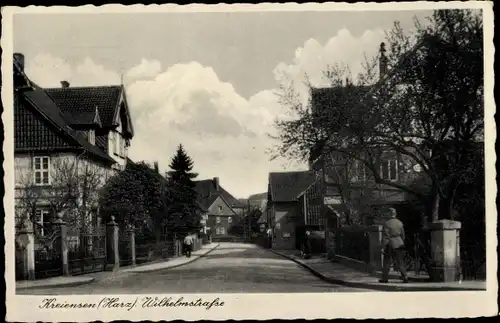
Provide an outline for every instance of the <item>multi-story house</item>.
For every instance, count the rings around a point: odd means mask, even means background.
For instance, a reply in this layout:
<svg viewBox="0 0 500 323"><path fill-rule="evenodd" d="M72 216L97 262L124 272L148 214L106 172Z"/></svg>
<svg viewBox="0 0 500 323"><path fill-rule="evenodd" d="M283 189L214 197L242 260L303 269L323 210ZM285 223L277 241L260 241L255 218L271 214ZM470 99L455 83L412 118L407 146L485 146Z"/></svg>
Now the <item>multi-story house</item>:
<svg viewBox="0 0 500 323"><path fill-rule="evenodd" d="M246 205L242 203L220 186L219 179L220 178L216 177L215 178L206 180L196 181L196 187L198 203L206 210L206 217L205 221L206 225L206 229L210 231L213 237L224 236L231 234L231 230L235 225L239 223L246 209Z"/></svg>
<svg viewBox="0 0 500 323"><path fill-rule="evenodd" d="M44 235L57 213L63 213L67 222L72 226L90 225L95 226L100 225L97 191L114 172L124 167L127 159L127 150L133 136L133 129L126 98L123 86L84 87L72 88L63 80L61 89L43 89L28 78L24 69L25 60L22 54L16 53L14 57L14 140L16 215L16 223L26 217L34 222L38 234Z"/></svg>
<svg viewBox="0 0 500 323"><path fill-rule="evenodd" d="M407 204L409 197L403 190L399 189L397 184L407 185L418 177L421 170L414 160L388 147L384 148L378 146L377 151L370 149L370 155L375 159L370 163L371 169L359 159L367 161L365 148L355 151L356 147L350 146L340 147L345 151L351 151L358 155L358 159L343 152L327 150L328 142L318 144L310 153L310 169L317 173L322 182L323 200L323 212L324 224L330 228L336 227L349 220L364 224L368 224L385 220L382 210L390 206L396 208L401 216L411 219L419 218L412 215L414 211ZM379 82L370 86L359 86L348 83L334 87L312 89L311 94L312 110L316 117L322 117L326 115L334 119L341 119L344 109L337 109L339 104L345 104L346 100L354 98L360 100L367 97L390 77L394 70L388 71L384 45L382 44L380 50L379 62L380 78ZM387 184L376 183L374 176L374 170L378 177Z"/></svg>

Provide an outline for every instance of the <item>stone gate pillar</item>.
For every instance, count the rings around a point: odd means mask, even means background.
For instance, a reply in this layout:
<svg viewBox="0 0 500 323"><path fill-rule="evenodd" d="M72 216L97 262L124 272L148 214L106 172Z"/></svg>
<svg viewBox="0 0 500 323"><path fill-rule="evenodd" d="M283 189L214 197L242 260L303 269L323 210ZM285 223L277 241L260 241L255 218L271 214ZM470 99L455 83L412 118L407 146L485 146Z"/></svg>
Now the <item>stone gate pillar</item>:
<svg viewBox="0 0 500 323"><path fill-rule="evenodd" d="M115 271L119 269L120 262L119 253L119 225L115 221L115 217L111 215L111 219L109 223L107 223L106 233L107 255L107 264L105 270L108 271Z"/></svg>
<svg viewBox="0 0 500 323"><path fill-rule="evenodd" d="M445 282L459 281L460 267L460 261L459 257L460 251L459 238L458 234L461 227L461 223L457 221L447 220L439 220L428 225L431 237L431 246L432 274L431 276L434 281Z"/></svg>
<svg viewBox="0 0 500 323"><path fill-rule="evenodd" d="M126 233L128 236L129 245L128 245L130 253L131 261L131 265L134 266L136 265L136 258L135 239L135 228L131 225L130 224L127 228Z"/></svg>
<svg viewBox="0 0 500 323"><path fill-rule="evenodd" d="M371 225L366 228L368 234L369 244L369 252L370 266L373 270L378 271L382 270L383 256L381 250L381 246L383 226L381 225Z"/></svg>
<svg viewBox="0 0 500 323"><path fill-rule="evenodd" d="M34 235L34 231L32 223L27 217L23 219L22 225L18 232L16 236L16 242L19 247L20 254L18 255L22 257L23 269L23 279L34 280L35 278L35 256Z"/></svg>
<svg viewBox="0 0 500 323"><path fill-rule="evenodd" d="M67 225L63 218L63 214L58 212L56 220L52 221L52 226L59 236L55 239L56 243L55 248L58 248L60 250L61 256L62 276L69 276L68 253L68 248Z"/></svg>

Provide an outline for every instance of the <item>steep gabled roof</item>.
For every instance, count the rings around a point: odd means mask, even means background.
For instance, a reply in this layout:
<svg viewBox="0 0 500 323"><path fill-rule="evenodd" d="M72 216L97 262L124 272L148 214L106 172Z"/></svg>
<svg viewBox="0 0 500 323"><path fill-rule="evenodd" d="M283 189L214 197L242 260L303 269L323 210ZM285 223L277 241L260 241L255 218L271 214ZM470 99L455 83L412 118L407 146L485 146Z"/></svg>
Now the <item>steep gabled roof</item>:
<svg viewBox="0 0 500 323"><path fill-rule="evenodd" d="M310 186L316 179L314 172L308 171L299 171L295 172L275 172L269 174L269 186L272 202L292 202L296 201L300 194Z"/></svg>
<svg viewBox="0 0 500 323"><path fill-rule="evenodd" d="M55 88L46 89L47 93L51 96L55 103L60 107L62 111L72 114L79 121L81 117L89 123L94 120L96 108L98 109L100 122L104 128L112 128L117 126L116 121L117 117L121 117L120 104L122 96L124 97L124 89L122 85L112 85L108 86L75 87ZM124 103L126 112L126 124L124 124L124 130L128 136L133 137L133 128L128 108L126 102L126 98Z"/></svg>
<svg viewBox="0 0 500 323"><path fill-rule="evenodd" d="M212 205L220 195L226 203L232 208L241 208L246 206L243 204L219 185L219 190L217 191L214 181L211 179L196 181L196 189L198 198L198 202L207 209Z"/></svg>
<svg viewBox="0 0 500 323"><path fill-rule="evenodd" d="M358 98L360 99L366 95L370 90L373 86L366 86L349 85L345 86L340 86L321 88L311 88L311 105L314 113L318 114L320 117L322 112L327 110L331 113L331 109L341 104L345 104L346 99L353 99Z"/></svg>
<svg viewBox="0 0 500 323"><path fill-rule="evenodd" d="M56 141L50 142L49 138L40 136L39 140L44 140L45 144L44 146L43 141L39 147L31 147L30 143L25 141L29 138L34 136L25 133L23 134L19 133L16 137L17 148L28 149L46 149L69 148L82 148L91 154L108 162L112 163L116 162L101 149L89 143L86 138L71 128L67 125L72 122L71 117L61 112L54 102L46 94L41 88L36 87L31 91L23 91L21 95L31 107L35 109L40 115L44 119L56 129L59 130L62 136L66 137L68 146L66 147L57 147ZM25 131L31 132L37 129L31 125L25 125L19 124L26 120L18 118L16 126Z"/></svg>
<svg viewBox="0 0 500 323"><path fill-rule="evenodd" d="M91 155L111 164L116 162L101 149L93 145L81 134L68 126L77 122L72 115L66 113L59 108L45 90L29 80L20 64L14 56L14 77L22 76L25 80L22 86L15 88L15 97L17 102L14 108L14 127L15 131L14 140L16 151L38 151L60 149L82 149Z"/></svg>

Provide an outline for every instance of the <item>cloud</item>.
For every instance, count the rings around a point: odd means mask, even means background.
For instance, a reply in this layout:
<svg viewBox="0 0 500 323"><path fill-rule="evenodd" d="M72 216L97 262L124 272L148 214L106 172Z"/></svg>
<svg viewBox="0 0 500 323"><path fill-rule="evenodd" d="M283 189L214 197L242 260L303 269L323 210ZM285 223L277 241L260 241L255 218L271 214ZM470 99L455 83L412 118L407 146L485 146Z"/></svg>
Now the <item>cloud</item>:
<svg viewBox="0 0 500 323"><path fill-rule="evenodd" d="M295 54L291 63L280 62L273 71L276 81L283 84L292 81L296 89L305 103L308 95L307 87L304 83L306 75L312 85L317 87L328 86L328 81L324 76L324 72L331 66L337 64L344 64L348 66L352 76L355 80L358 74L363 72L362 63L365 62L365 55L369 60L376 55L380 44L384 39L385 35L384 31L380 29L374 30L367 30L359 37L355 37L346 29L340 29L336 35L323 44L314 39L309 39L305 41L303 45L295 50Z"/></svg>
<svg viewBox="0 0 500 323"><path fill-rule="evenodd" d="M242 197L267 190L267 180L269 171L282 171L286 165L289 170L304 169L304 165L279 160L270 162L266 152L274 143L267 135L273 132L272 124L276 118L285 118L287 112L278 102L275 89L265 89L246 99L236 92L232 85L220 80L213 68L192 61L163 68L160 62L142 58L140 63L127 71L124 78L136 135L132 142L130 157L135 160L159 161L160 167L166 170L178 145L182 143L194 162L195 170L201 179L218 176L223 186L236 196ZM324 44L314 39L307 40L295 52L290 62L283 61L272 71L277 83L293 80L305 101L308 95L307 88L302 82L306 74L314 86L326 85L323 74L328 65L343 62L349 65L354 75L361 71L360 65L366 52L368 57L375 55L384 34L378 30L365 32L361 37L355 37L346 30L341 30ZM63 59L49 54L39 54L31 59L27 57L26 71L33 80L44 87L60 86L60 80L68 80L72 86L119 84L120 78L117 73L87 58L72 67Z"/></svg>
<svg viewBox="0 0 500 323"><path fill-rule="evenodd" d="M100 85L119 84L120 80L119 74L113 71L107 69L102 65L97 64L91 59L87 57L75 66L72 66L63 59L48 53L40 53L27 61L26 68L26 72L32 80L44 87L60 87L60 81L65 80L70 82L72 86Z"/></svg>
<svg viewBox="0 0 500 323"><path fill-rule="evenodd" d="M157 60L148 60L143 58L140 64L130 69L125 75L126 80L130 82L130 81L140 79L146 79L153 78L161 72L161 62Z"/></svg>
<svg viewBox="0 0 500 323"><path fill-rule="evenodd" d="M131 68L126 74L126 90L136 133L130 151L130 157L135 160L159 161L160 167L166 171L178 145L182 144L194 161L195 169L200 179L218 176L223 186L237 196L244 197L250 194L267 190L268 172L282 169L281 161L270 162L266 152L273 144L268 135L271 126L280 109L273 91L261 91L248 100L239 95L230 83L221 82L213 69L194 62L174 65L161 72L158 62L143 59L140 64ZM71 85L85 85L118 84L120 80L118 74L95 63L90 58L73 67L60 58L47 54L43 54L27 60L26 70L29 76L42 87L60 86L59 81L63 79L70 81Z"/></svg>

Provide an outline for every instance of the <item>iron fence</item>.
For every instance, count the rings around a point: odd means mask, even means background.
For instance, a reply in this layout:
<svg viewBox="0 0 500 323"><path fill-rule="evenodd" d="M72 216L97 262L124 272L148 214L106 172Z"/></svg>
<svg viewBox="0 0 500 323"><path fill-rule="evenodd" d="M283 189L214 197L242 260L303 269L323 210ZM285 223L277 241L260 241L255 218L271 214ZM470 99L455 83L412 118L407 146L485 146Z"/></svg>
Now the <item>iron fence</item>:
<svg viewBox="0 0 500 323"><path fill-rule="evenodd" d="M337 255L364 262L369 263L370 259L369 248L369 238L368 233L362 230L354 228L341 228L336 232L335 237L335 251Z"/></svg>
<svg viewBox="0 0 500 323"><path fill-rule="evenodd" d="M50 230L51 231L45 231L51 233L43 236L39 235L35 235L35 250L34 254L35 266L35 279L58 276L62 274L62 261L61 232L56 228Z"/></svg>
<svg viewBox="0 0 500 323"><path fill-rule="evenodd" d="M101 271L105 269L107 258L106 233L104 229L97 228L89 232L81 233L77 235L67 235L68 255L68 270L71 275L75 275Z"/></svg>
<svg viewBox="0 0 500 323"><path fill-rule="evenodd" d="M180 246L180 242L175 236L161 235L157 237L152 235L145 235L137 234L135 244L136 262L137 264L178 256L182 253Z"/></svg>
<svg viewBox="0 0 500 323"><path fill-rule="evenodd" d="M467 280L486 279L486 250L483 244L478 243L476 244L470 244L461 246L460 253L460 266L459 271L460 275L460 279Z"/></svg>
<svg viewBox="0 0 500 323"><path fill-rule="evenodd" d="M405 243L405 255L404 264L407 271L413 271L417 277L424 273L428 273L432 264L430 252L431 241L430 238L430 231L422 231L420 232L411 234L407 236Z"/></svg>

